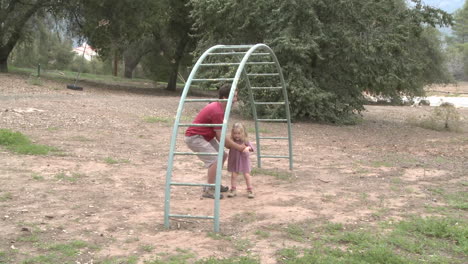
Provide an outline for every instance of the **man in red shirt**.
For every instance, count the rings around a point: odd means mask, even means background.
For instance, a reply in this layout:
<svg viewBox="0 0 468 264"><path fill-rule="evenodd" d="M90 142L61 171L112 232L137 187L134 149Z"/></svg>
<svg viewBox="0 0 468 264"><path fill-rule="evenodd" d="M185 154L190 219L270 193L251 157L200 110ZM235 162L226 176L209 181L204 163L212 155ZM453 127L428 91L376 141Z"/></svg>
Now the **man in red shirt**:
<svg viewBox="0 0 468 264"><path fill-rule="evenodd" d="M221 126L217 127L204 127L192 126L187 129L185 135L185 141L188 147L194 152L202 152L215 153L219 151L219 141L221 137ZM212 102L206 106L198 113L193 122L195 124L218 124L222 125L224 121L224 115L227 102ZM216 179L217 161L217 156L210 156L198 155L198 158L204 162L205 166L208 170L207 180L209 184L214 184ZM249 152L249 147L234 143L229 137L225 137L225 146L228 148L234 148L240 151ZM219 99L227 99L229 96L231 84L224 84L218 91L219 95ZM203 191L202 197L209 198L214 198L214 187L205 187ZM221 191L224 192L228 191L228 186L221 186ZM233 103L237 102L237 90L234 96ZM227 153L224 151L223 160L223 164L227 157ZM223 197L221 194L221 200Z"/></svg>

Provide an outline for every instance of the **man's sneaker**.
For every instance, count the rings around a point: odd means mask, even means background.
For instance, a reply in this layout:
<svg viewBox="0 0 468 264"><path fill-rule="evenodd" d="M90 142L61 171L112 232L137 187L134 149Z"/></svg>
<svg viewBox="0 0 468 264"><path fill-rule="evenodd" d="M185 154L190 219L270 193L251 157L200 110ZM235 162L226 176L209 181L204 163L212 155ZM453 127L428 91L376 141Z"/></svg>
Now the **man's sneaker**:
<svg viewBox="0 0 468 264"><path fill-rule="evenodd" d="M250 189L248 192L248 198L254 198L255 197L252 191Z"/></svg>
<svg viewBox="0 0 468 264"><path fill-rule="evenodd" d="M215 199L215 192L214 188L207 188L203 191L202 196L202 197L206 198ZM223 199L223 195L221 193L220 195L220 199Z"/></svg>
<svg viewBox="0 0 468 264"><path fill-rule="evenodd" d="M220 188L221 193L222 192L226 192L229 191L229 187L227 186L225 186L221 185Z"/></svg>
<svg viewBox="0 0 468 264"><path fill-rule="evenodd" d="M228 192L227 197L231 198L237 196L237 192L236 189L231 189L229 193Z"/></svg>

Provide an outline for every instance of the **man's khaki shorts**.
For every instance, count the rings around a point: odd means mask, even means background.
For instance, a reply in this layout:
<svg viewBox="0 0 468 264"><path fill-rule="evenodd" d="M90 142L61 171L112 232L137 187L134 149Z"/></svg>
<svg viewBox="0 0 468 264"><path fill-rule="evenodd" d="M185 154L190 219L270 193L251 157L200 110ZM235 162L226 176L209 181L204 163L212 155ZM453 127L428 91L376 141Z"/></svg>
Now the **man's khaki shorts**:
<svg viewBox="0 0 468 264"><path fill-rule="evenodd" d="M192 136L185 136L185 142L190 149L194 152L217 153L219 149L219 142L215 139L210 140L212 141L207 141L203 136L199 135ZM217 156L197 155L200 160L204 162L205 167L208 168L213 164L217 162ZM227 158L227 154L228 153L224 152L223 161Z"/></svg>

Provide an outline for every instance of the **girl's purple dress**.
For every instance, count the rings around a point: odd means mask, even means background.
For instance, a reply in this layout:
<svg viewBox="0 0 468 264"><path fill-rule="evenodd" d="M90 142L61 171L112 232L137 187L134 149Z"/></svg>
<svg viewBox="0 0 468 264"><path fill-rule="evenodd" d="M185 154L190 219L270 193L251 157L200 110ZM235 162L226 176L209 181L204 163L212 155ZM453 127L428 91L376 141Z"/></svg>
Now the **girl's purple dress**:
<svg viewBox="0 0 468 264"><path fill-rule="evenodd" d="M229 172L244 173L250 173L251 169L251 167L249 155L251 153L247 153L241 152L233 148L231 148L229 152L228 160L228 164L227 168ZM239 141L234 140L235 143L239 144L243 144L247 146L251 147L252 151L254 149L250 142L243 142L239 140Z"/></svg>

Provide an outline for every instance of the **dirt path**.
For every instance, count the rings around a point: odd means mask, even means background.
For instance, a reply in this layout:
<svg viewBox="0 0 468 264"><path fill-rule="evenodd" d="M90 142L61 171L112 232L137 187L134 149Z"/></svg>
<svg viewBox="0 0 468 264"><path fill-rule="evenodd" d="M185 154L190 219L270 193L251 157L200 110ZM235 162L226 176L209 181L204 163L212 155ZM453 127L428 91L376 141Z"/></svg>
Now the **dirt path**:
<svg viewBox="0 0 468 264"><path fill-rule="evenodd" d="M36 143L60 148L60 154L44 156L15 155L0 146L0 252L7 252L17 263L41 251L26 238L36 229L42 241L59 242L82 240L99 246L99 250L81 253L76 263L92 263L110 257L138 255L142 261L158 253L173 254L186 249L200 258L209 256L222 257L249 254L260 255L262 263L275 263L275 251L288 246L301 244L284 236L281 231L291 223L307 221L315 225L332 222L348 225L363 224L371 225L384 220L398 220L407 215L427 215L426 207L443 203L432 196L431 188L460 189L464 185L454 184L467 180L468 162L468 133L439 132L413 126L407 121L408 117L430 114L430 107L368 106L362 124L346 127L307 123L294 123L294 171L290 174L286 160L265 160L262 168L275 171L260 171L254 175L256 199L247 199L242 181L239 197L221 200L221 234L231 239L214 239L210 233L213 227L212 220L173 220L170 231L163 228L165 174L173 118L177 109L178 97L145 90L136 94L124 89L110 89L88 86L82 91L66 90L64 84L46 81L40 86L31 85L25 78L12 75L0 75L0 127L22 132ZM201 199L199 188L180 187L173 191L173 213L212 214L213 200ZM190 157L176 159L174 177L189 181L204 181L204 171L200 162ZM272 142L265 146L264 153L279 153L287 151L283 142ZM283 134L283 128L269 125L263 128L263 133L274 135ZM463 119L463 129L468 132L468 109L458 109ZM202 104L188 107L187 116L193 116ZM264 238L258 236L258 230L269 230L271 237ZM247 248L239 246L240 241L249 241ZM254 126L250 120L242 120L249 128ZM179 137L178 148L186 148ZM241 120L235 112L231 121ZM147 245L153 247L153 251L144 250ZM224 172L224 184L229 182Z"/></svg>

